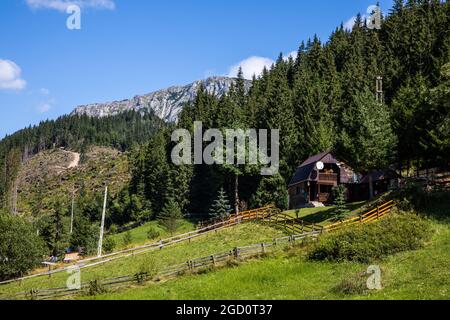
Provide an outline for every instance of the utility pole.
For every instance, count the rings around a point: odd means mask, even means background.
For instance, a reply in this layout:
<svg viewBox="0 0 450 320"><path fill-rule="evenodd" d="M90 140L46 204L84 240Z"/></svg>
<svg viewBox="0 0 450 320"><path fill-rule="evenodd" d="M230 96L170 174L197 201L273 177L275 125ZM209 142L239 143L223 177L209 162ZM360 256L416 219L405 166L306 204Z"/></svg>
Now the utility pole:
<svg viewBox="0 0 450 320"><path fill-rule="evenodd" d="M75 191L73 191L72 194L71 212L71 219L70 230L70 234L74 233L73 232L74 213L74 199Z"/></svg>
<svg viewBox="0 0 450 320"><path fill-rule="evenodd" d="M108 190L108 186L105 187L105 192L103 208L101 224L100 230L100 234L98 246L98 257L101 257L102 255L102 246L104 230L105 217L106 211L107 196Z"/></svg>
<svg viewBox="0 0 450 320"><path fill-rule="evenodd" d="M377 102L381 103L382 105L384 102L383 83L383 78L380 76L379 75L376 79L376 98Z"/></svg>

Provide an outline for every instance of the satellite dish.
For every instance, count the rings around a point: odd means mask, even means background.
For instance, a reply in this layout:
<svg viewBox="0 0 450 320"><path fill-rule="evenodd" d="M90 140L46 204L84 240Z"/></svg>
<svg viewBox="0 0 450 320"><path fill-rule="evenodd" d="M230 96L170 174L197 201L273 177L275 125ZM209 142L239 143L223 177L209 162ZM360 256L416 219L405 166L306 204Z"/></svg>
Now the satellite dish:
<svg viewBox="0 0 450 320"><path fill-rule="evenodd" d="M319 162L316 163L316 169L319 170L319 171L324 169L324 163L319 161Z"/></svg>

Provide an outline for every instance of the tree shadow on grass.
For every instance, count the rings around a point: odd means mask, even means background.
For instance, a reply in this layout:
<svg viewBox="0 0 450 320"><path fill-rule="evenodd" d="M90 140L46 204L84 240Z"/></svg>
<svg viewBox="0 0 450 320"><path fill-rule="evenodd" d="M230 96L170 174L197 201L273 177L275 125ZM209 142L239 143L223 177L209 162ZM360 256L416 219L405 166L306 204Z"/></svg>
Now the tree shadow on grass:
<svg viewBox="0 0 450 320"><path fill-rule="evenodd" d="M301 219L309 223L315 223L317 224L330 220L335 217L336 211L336 207L330 207L329 209L320 211L303 217ZM365 202L358 202L356 203L351 203L346 205L346 208L348 212L353 212L359 209L364 206Z"/></svg>

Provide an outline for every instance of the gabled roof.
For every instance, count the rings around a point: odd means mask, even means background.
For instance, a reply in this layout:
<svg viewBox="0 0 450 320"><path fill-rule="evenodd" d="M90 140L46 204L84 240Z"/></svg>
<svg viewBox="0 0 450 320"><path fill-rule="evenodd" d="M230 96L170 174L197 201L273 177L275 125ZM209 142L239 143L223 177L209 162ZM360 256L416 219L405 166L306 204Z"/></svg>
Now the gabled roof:
<svg viewBox="0 0 450 320"><path fill-rule="evenodd" d="M324 152L316 155L309 158L301 164L294 175L289 184L290 186L306 181L310 180L311 173L314 171L317 162L322 161L326 163L337 163L337 160L333 156L329 150Z"/></svg>
<svg viewBox="0 0 450 320"><path fill-rule="evenodd" d="M315 168L316 161L315 163L308 164L304 166L300 166L291 180L289 185L291 186L295 184L301 183L301 182L309 180L309 178L312 172Z"/></svg>
<svg viewBox="0 0 450 320"><path fill-rule="evenodd" d="M300 165L300 167L302 167L311 164L315 164L320 161L332 152L328 151L325 151L325 152L319 154L311 157L309 158Z"/></svg>

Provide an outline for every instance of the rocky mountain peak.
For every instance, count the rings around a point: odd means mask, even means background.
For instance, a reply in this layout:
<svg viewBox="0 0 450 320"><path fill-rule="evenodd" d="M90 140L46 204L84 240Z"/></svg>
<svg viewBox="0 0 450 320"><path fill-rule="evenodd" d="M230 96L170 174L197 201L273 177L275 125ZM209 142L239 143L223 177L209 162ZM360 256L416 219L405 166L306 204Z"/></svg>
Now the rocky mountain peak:
<svg viewBox="0 0 450 320"><path fill-rule="evenodd" d="M173 122L177 120L180 113L185 104L195 99L195 98L202 83L206 91L219 97L228 92L236 79L225 77L211 77L206 79L197 81L184 86L175 86L143 95L134 96L134 98L106 103L96 103L79 106L70 114L75 115L86 115L94 117L102 117L116 115L122 112L129 110L141 111L145 110L152 111L160 118L168 122ZM245 84L248 90L252 81L245 80Z"/></svg>

